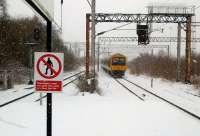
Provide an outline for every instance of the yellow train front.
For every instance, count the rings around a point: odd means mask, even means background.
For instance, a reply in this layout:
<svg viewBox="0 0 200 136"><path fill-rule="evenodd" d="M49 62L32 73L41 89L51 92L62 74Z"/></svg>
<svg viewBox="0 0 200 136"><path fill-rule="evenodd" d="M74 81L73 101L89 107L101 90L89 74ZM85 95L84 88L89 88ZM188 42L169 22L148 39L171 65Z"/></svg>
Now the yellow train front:
<svg viewBox="0 0 200 136"><path fill-rule="evenodd" d="M126 56L125 56L121 54L117 53L118 54L115 54L108 58L102 60L102 68L107 72L114 77L120 77L124 76L125 72L127 69L127 60Z"/></svg>

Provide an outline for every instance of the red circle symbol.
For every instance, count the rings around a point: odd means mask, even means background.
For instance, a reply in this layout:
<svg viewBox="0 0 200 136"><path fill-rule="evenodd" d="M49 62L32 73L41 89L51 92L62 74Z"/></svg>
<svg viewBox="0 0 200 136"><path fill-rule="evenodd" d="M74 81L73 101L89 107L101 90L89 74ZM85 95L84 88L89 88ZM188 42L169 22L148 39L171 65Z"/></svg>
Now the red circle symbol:
<svg viewBox="0 0 200 136"><path fill-rule="evenodd" d="M60 60L56 55L52 54L46 54L42 56L38 59L36 67L39 74L43 77L47 79L51 79L57 77L60 73L62 69L61 61ZM48 68L49 69L52 71L53 75L49 75L51 76L45 74L45 73L42 72L39 66L42 61ZM53 58L57 61L55 62L58 63L58 70L56 71L53 67L53 66L48 63L45 59L46 58Z"/></svg>

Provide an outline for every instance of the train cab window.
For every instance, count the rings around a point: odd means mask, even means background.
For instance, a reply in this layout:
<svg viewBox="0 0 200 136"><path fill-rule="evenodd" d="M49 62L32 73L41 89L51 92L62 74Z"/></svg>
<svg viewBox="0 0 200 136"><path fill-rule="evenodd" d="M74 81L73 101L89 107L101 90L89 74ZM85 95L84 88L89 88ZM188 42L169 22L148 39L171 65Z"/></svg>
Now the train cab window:
<svg viewBox="0 0 200 136"><path fill-rule="evenodd" d="M112 63L112 65L125 65L125 58L113 58Z"/></svg>

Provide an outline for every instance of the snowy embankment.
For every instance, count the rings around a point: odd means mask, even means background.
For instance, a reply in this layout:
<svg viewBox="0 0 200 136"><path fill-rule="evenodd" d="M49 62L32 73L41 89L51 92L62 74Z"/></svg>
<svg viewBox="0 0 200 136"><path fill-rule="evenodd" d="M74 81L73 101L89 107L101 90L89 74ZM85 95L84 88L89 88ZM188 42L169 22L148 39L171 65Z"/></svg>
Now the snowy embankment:
<svg viewBox="0 0 200 136"><path fill-rule="evenodd" d="M84 97L81 94L77 95L78 89L73 83L65 87L62 93L53 94L53 136L64 136L68 135L73 136L146 136L200 136L200 121L173 107L157 99L147 99L143 102L131 94L106 74L104 72L100 72L99 77L99 85L102 93L102 97L96 94L91 94L85 93ZM0 131L3 136L46 136L46 106L45 102L41 107L38 102L33 102L39 94L34 95L36 96L29 97L0 109ZM132 76L127 76L133 81L140 80ZM147 81L144 78L144 83Z"/></svg>

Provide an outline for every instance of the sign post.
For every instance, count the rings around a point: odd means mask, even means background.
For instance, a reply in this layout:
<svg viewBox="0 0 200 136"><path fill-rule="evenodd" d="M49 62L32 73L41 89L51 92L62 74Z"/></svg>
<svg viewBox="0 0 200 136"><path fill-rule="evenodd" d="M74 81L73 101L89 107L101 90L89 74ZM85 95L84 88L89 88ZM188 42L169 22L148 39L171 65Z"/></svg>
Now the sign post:
<svg viewBox="0 0 200 136"><path fill-rule="evenodd" d="M47 93L47 136L52 136L52 95L51 93ZM47 20L47 32L46 30L47 34L47 46L46 48L47 52L51 52L52 50L52 45L51 47L52 43L52 22L49 20Z"/></svg>
<svg viewBox="0 0 200 136"><path fill-rule="evenodd" d="M48 1L50 0L24 0L42 17L46 20L47 25L46 30L47 30L46 33L47 34L46 50L47 52L51 52L52 50L52 24L53 20L55 23L54 14L54 0ZM47 136L52 136L52 93L47 93ZM60 2L63 4L63 1ZM50 67L49 69L51 69Z"/></svg>
<svg viewBox="0 0 200 136"><path fill-rule="evenodd" d="M63 66L64 54L62 53L41 52L40 52L35 52L34 74L34 76L35 92L40 92L47 93L47 136L52 136L52 93L59 92L63 91L62 90L63 71Z"/></svg>

